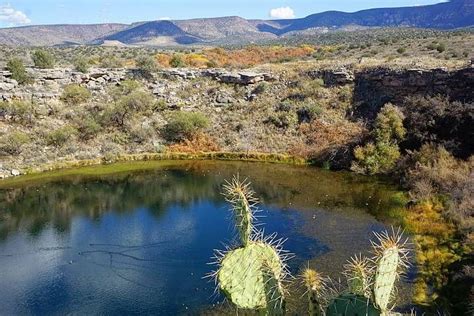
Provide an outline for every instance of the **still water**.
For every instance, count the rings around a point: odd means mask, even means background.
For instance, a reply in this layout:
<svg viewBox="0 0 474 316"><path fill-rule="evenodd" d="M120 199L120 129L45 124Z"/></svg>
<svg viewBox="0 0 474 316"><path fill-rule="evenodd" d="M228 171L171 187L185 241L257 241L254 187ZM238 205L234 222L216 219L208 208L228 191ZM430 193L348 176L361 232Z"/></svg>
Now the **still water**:
<svg viewBox="0 0 474 316"><path fill-rule="evenodd" d="M395 189L379 180L346 173L330 172L308 167L236 162L192 162L181 161L125 164L47 174L0 183L0 314L5 315L128 314L155 314L164 315L214 313L225 311L225 306L214 307L224 299L215 290L215 283L203 277L216 268L209 264L214 251L236 242L229 206L220 193L224 182L236 174L249 179L260 199L265 231L288 239L284 247L296 255L289 263L293 275L309 264L330 275L338 275L344 263L351 255L368 250L371 233L384 229L383 219L386 213L396 206ZM288 306L298 309L298 302Z"/></svg>

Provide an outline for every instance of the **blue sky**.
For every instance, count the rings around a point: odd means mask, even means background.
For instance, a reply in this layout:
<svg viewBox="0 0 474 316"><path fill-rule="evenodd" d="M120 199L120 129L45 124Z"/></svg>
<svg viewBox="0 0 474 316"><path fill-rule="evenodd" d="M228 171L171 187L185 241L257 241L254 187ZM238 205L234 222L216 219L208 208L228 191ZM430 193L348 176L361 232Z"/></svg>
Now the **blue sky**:
<svg viewBox="0 0 474 316"><path fill-rule="evenodd" d="M125 23L140 21L163 19L184 19L196 17L210 17L236 15L247 18L280 18L303 17L310 14L330 10L337 10L351 12L369 8L423 5L444 2L440 0L312 0L6 0L0 0L0 27L4 27L33 24L90 23L118 22Z"/></svg>

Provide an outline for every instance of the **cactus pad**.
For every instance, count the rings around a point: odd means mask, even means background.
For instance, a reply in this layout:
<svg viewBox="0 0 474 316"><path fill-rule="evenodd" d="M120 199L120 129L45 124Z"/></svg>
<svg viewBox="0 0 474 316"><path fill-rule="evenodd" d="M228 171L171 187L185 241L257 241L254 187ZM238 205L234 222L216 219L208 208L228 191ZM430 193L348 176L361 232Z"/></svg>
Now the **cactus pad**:
<svg viewBox="0 0 474 316"><path fill-rule="evenodd" d="M315 270L307 268L302 273L303 282L307 290L308 296L308 306L310 316L319 316L323 315L322 311L323 309L321 305L320 295L323 293L324 286L325 286L322 278L319 273Z"/></svg>
<svg viewBox="0 0 474 316"><path fill-rule="evenodd" d="M371 269L369 265L369 260L360 256L353 256L344 267L344 274L347 278L348 288L349 292L354 294L361 295L367 297L371 297L370 282L371 273Z"/></svg>
<svg viewBox="0 0 474 316"><path fill-rule="evenodd" d="M360 315L369 316L380 316L381 313L374 305L369 299L363 296L354 294L343 294L334 299L328 307L326 313L327 316L362 316Z"/></svg>
<svg viewBox="0 0 474 316"><path fill-rule="evenodd" d="M227 201L231 203L235 221L236 227L237 228L242 245L246 246L250 240L253 231L254 213L258 211L255 206L257 200L254 196L254 192L250 189L250 182L242 181L236 176L224 186L224 194Z"/></svg>
<svg viewBox="0 0 474 316"><path fill-rule="evenodd" d="M390 247L385 250L377 263L377 270L374 283L374 296L376 304L383 310L387 310L389 304L392 297L392 293L394 288L395 282L398 276L399 259L399 255L397 247Z"/></svg>
<svg viewBox="0 0 474 316"><path fill-rule="evenodd" d="M240 308L249 309L265 309L272 306L270 304L276 305L283 300L280 281L283 274L283 265L277 251L271 246L262 242L254 241L249 241L246 247L238 248L227 253L222 259L220 268L217 274L218 283L221 290L232 302Z"/></svg>
<svg viewBox="0 0 474 316"><path fill-rule="evenodd" d="M375 256L376 272L373 287L374 300L377 306L385 313L388 311L390 302L393 296L395 288L395 283L399 276L401 269L407 267L408 258L408 251L406 247L407 239L403 239L403 234L400 230L396 231L392 227L392 233L384 232L380 234L375 233L377 240L373 245Z"/></svg>

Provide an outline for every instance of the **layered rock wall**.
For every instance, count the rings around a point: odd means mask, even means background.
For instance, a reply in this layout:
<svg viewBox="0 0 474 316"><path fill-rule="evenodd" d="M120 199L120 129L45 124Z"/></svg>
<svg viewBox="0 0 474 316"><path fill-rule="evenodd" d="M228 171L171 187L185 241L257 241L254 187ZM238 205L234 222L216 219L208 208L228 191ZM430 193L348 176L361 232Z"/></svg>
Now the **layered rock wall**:
<svg viewBox="0 0 474 316"><path fill-rule="evenodd" d="M449 71L445 69L420 69L400 70L374 69L361 72L355 74L353 101L354 101L354 116L361 117L369 120L374 118L382 106L388 102L398 105L402 104L405 98L409 96L432 96L439 95L444 96L453 101L470 102L474 102L474 66L454 71Z"/></svg>
<svg viewBox="0 0 474 316"><path fill-rule="evenodd" d="M25 99L38 99L43 100L58 98L60 97L63 87L69 84L80 84L86 87L90 90L99 92L106 89L111 84L116 84L128 78L133 78L140 75L139 71L132 69L92 69L89 73L85 74L64 68L58 69L38 69L30 68L28 71L31 77L34 78L34 83L29 85L19 85L18 82L11 78L11 74L8 70L0 71L0 100ZM160 91L160 78L176 78L184 80L189 80L197 78L209 78L224 83L246 85L275 80L272 75L265 73L256 73L247 71L243 72L230 72L225 70L217 69L193 70L195 69L165 69L152 76L149 80L148 85L151 91Z"/></svg>

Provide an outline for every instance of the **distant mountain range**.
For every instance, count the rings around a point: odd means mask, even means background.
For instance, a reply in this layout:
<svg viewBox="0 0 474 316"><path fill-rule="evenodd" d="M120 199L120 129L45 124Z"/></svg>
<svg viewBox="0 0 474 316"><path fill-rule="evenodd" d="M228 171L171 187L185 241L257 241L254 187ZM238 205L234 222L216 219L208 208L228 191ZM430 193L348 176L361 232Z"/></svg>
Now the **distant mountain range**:
<svg viewBox="0 0 474 316"><path fill-rule="evenodd" d="M249 20L238 17L228 17L184 20L166 20L134 23L130 25L124 24L64 25L29 26L0 29L0 44L15 46L46 46L83 44L104 45L121 45L158 46L232 44L254 43L260 41L276 39L289 36L316 34L340 30L354 30L370 28L391 27L407 27L441 29L454 29L474 26L474 0L452 0L448 2L432 5L410 7L370 9L351 13L331 11L315 14L299 19L277 20Z"/></svg>

